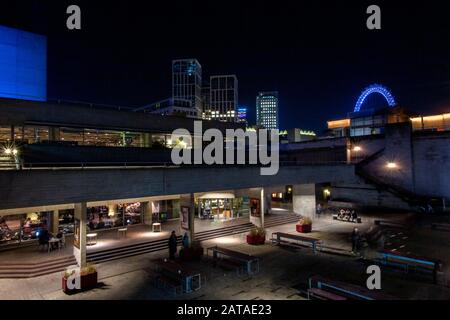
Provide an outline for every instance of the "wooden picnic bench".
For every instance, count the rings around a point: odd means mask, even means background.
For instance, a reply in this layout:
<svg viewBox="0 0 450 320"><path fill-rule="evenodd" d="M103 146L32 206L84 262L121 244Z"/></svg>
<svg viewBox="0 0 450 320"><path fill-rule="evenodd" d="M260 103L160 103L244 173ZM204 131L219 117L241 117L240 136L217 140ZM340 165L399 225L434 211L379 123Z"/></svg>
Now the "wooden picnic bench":
<svg viewBox="0 0 450 320"><path fill-rule="evenodd" d="M398 221L382 220L374 220L374 224L380 226L385 226L397 228L406 229L409 227L406 223Z"/></svg>
<svg viewBox="0 0 450 320"><path fill-rule="evenodd" d="M375 290L370 290L366 288L353 284L326 278L317 275L309 278L309 290L314 288L322 290L328 292L333 293L341 297L354 300L392 300L396 298L389 295L387 295ZM320 290L319 293L323 293Z"/></svg>
<svg viewBox="0 0 450 320"><path fill-rule="evenodd" d="M182 283L180 279L175 279L169 276L165 275L157 275L155 279L156 285L157 287L170 292L174 294L174 295L181 294L183 291L183 287Z"/></svg>
<svg viewBox="0 0 450 320"><path fill-rule="evenodd" d="M176 286L179 284L181 285L183 291L187 293L197 290L201 288L201 276L200 272L196 270L185 265L181 264L171 261L155 261L156 269L163 281L168 283L171 287ZM172 281L167 281L167 279L172 279Z"/></svg>
<svg viewBox="0 0 450 320"><path fill-rule="evenodd" d="M347 298L322 289L315 288L311 288L307 290L308 300L312 300L312 298L316 298L322 300L347 300Z"/></svg>
<svg viewBox="0 0 450 320"><path fill-rule="evenodd" d="M231 266L235 266L239 274L239 270L242 270L248 274L251 275L259 272L259 258L250 255L245 253L222 247L215 246L207 248L207 256L209 251L212 251L212 255L215 262L217 262L222 265ZM219 256L225 257L225 259L218 259Z"/></svg>
<svg viewBox="0 0 450 320"><path fill-rule="evenodd" d="M298 235L279 232L273 232L271 238L272 244L282 245L286 245L296 247L304 247L305 245L312 248L314 255L317 251L317 247L321 245L321 240L316 238L302 236Z"/></svg>
<svg viewBox="0 0 450 320"><path fill-rule="evenodd" d="M436 282L437 272L440 271L441 265L440 261L433 259L415 256L410 254L399 253L385 250L378 252L379 257L376 261L385 266L397 267L403 269L405 273L412 271L430 274L433 278L433 282Z"/></svg>
<svg viewBox="0 0 450 320"><path fill-rule="evenodd" d="M445 231L450 231L450 224L444 223L433 223L431 226L432 229L440 230Z"/></svg>

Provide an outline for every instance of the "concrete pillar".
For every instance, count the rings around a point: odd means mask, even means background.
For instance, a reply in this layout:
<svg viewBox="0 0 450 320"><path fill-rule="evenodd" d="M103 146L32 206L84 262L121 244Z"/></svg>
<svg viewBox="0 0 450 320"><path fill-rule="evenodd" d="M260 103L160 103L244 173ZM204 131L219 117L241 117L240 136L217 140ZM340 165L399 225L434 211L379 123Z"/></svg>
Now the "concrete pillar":
<svg viewBox="0 0 450 320"><path fill-rule="evenodd" d="M49 127L49 140L52 141L59 141L60 139L60 128L54 127Z"/></svg>
<svg viewBox="0 0 450 320"><path fill-rule="evenodd" d="M293 186L293 200L292 198L293 206L293 211L297 214L308 217L314 220L316 215L316 201L315 188L315 184L301 184Z"/></svg>
<svg viewBox="0 0 450 320"><path fill-rule="evenodd" d="M74 206L75 225L74 244L73 249L74 247L74 255L80 268L85 267L86 265L86 230L87 232L86 217L87 210L86 201L81 203L75 203Z"/></svg>
<svg viewBox="0 0 450 320"><path fill-rule="evenodd" d="M58 233L59 227L59 211L57 210L50 212L49 223L50 221L50 232L55 235Z"/></svg>
<svg viewBox="0 0 450 320"><path fill-rule="evenodd" d="M152 135L149 133L142 133L141 136L141 147L151 147L152 143Z"/></svg>
<svg viewBox="0 0 450 320"><path fill-rule="evenodd" d="M148 225L152 225L152 213L153 215L152 208L152 201L142 202L143 210L143 223Z"/></svg>
<svg viewBox="0 0 450 320"><path fill-rule="evenodd" d="M190 194L181 196L180 201L181 210L180 214L180 218L182 237L184 234L184 232L188 232L190 243L195 240L195 203L194 194L192 193ZM187 217L184 216L184 210L183 206L189 208L189 213ZM184 225L185 223L186 221L188 225L188 228Z"/></svg>

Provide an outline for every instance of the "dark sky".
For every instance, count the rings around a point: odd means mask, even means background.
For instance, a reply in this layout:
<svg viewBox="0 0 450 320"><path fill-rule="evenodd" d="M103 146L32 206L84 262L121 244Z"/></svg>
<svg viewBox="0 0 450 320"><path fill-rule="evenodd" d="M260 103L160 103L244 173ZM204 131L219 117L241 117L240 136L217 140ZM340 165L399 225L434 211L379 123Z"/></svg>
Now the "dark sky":
<svg viewBox="0 0 450 320"><path fill-rule="evenodd" d="M450 21L445 1L423 1L416 3L409 1L302 1L298 0L284 1L243 0L123 1L40 1L2 0L0 6L0 24L48 35L48 97L120 105L139 106L171 96L171 59L196 57L202 65L204 77L213 74L236 74L239 81L239 103L249 107L250 121L255 119L255 97L258 91L279 90L281 128L323 129L326 120L344 116L351 111L361 90L370 83L382 83L391 89L399 104L417 112L425 114L450 110ZM66 27L66 7L71 4L78 4L82 11L82 31L69 31ZM381 6L382 29L373 31L366 29L366 7L372 3Z"/></svg>

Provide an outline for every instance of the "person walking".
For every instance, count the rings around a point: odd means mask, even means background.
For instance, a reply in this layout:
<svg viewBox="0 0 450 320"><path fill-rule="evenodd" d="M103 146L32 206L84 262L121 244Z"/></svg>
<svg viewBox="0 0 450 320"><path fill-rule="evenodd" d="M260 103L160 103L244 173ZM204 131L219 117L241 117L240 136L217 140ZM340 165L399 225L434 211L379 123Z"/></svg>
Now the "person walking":
<svg viewBox="0 0 450 320"><path fill-rule="evenodd" d="M173 260L175 259L175 255L177 251L177 237L175 231L172 231L171 235L168 242L169 248L169 257L172 261Z"/></svg>
<svg viewBox="0 0 450 320"><path fill-rule="evenodd" d="M353 253L357 253L359 241L359 232L357 228L354 228L351 236L352 246L352 251Z"/></svg>

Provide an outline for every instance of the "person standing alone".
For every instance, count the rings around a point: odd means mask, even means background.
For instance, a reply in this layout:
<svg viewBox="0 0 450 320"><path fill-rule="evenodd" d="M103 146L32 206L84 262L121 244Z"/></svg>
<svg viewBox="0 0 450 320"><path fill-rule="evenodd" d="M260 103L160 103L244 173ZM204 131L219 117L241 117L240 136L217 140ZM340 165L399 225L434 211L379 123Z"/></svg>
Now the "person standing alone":
<svg viewBox="0 0 450 320"><path fill-rule="evenodd" d="M177 237L175 231L172 231L171 235L169 239L168 246L169 244L169 257L172 261L173 260L175 259L175 255L177 251Z"/></svg>

